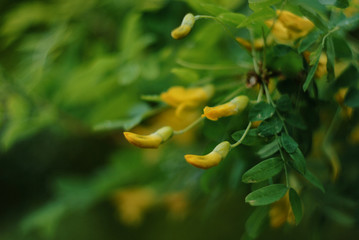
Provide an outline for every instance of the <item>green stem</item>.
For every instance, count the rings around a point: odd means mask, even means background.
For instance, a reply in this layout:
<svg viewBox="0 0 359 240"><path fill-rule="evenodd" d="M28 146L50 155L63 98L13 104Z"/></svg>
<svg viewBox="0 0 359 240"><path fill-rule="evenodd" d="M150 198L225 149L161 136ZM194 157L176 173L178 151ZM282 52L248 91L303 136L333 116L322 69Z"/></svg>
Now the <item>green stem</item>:
<svg viewBox="0 0 359 240"><path fill-rule="evenodd" d="M245 131L240 139L235 143L231 145L231 148L234 148L241 144L242 142L245 138L249 131L252 124L253 123L249 122Z"/></svg>
<svg viewBox="0 0 359 240"><path fill-rule="evenodd" d="M281 157L283 161L283 165L285 173L286 181L286 185L288 189L290 186L289 181L288 170L286 165L286 161L283 154L281 147L280 143L279 145L278 135L276 135L276 139L279 146L279 149Z"/></svg>
<svg viewBox="0 0 359 240"><path fill-rule="evenodd" d="M174 135L177 135L182 134L186 132L194 127L198 124L203 121L204 118L203 117L199 117L198 119L193 122L185 128L181 130L175 131L174 130Z"/></svg>
<svg viewBox="0 0 359 240"><path fill-rule="evenodd" d="M231 145L231 148L234 148L241 144L247 135L249 131L252 124L252 122L249 122L245 131L239 140L235 143ZM262 95L263 93L262 86L259 91L258 98L257 96L257 101L256 101L257 103L261 101Z"/></svg>

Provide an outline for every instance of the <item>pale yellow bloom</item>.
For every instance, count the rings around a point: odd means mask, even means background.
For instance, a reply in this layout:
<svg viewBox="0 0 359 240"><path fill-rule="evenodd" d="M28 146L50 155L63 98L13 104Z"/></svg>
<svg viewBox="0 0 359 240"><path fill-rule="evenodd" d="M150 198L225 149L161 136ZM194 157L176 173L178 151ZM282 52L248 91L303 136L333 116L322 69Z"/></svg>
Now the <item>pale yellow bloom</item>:
<svg viewBox="0 0 359 240"><path fill-rule="evenodd" d="M236 41L239 43L249 51L253 50L252 49L252 44L247 40L240 37L236 37ZM259 39L254 40L253 47L254 45L254 49L259 50L263 48L264 46L264 40L261 38ZM266 42L269 43L269 42L270 41Z"/></svg>
<svg viewBox="0 0 359 240"><path fill-rule="evenodd" d="M315 73L315 77L319 79L323 77L323 76L327 74L327 55L325 53L321 53L319 60L319 62ZM306 51L303 54L307 62L310 62L310 52Z"/></svg>
<svg viewBox="0 0 359 240"><path fill-rule="evenodd" d="M113 197L114 203L117 208L119 216L122 222L128 225L139 225L142 221L145 212L156 204L156 194L152 188L142 187L140 188L133 188L129 189L119 190L115 193Z"/></svg>
<svg viewBox="0 0 359 240"><path fill-rule="evenodd" d="M353 108L349 107L345 105L344 104L344 100L346 95L348 91L348 88L340 88L336 94L335 93L335 98L337 102L338 102L342 109L342 113L345 117L350 118L352 116L353 112Z"/></svg>
<svg viewBox="0 0 359 240"><path fill-rule="evenodd" d="M354 0L350 1L350 6L348 8L344 9L343 13L348 17L352 17L359 12L359 0Z"/></svg>
<svg viewBox="0 0 359 240"><path fill-rule="evenodd" d="M356 125L354 129L352 130L350 134L349 139L352 144L359 144L359 125Z"/></svg>
<svg viewBox="0 0 359 240"><path fill-rule="evenodd" d="M132 144L138 147L143 148L158 148L160 144L168 140L173 134L173 129L170 127L166 126L149 135L143 135L137 134L130 132L124 132L124 135L127 140Z"/></svg>
<svg viewBox="0 0 359 240"><path fill-rule="evenodd" d="M201 116L204 116L211 120L215 121L222 117L225 117L237 114L244 110L246 108L249 101L248 97L243 95L244 96L238 96L231 100L231 101L224 104L213 107L210 107L206 106L203 111L205 113Z"/></svg>
<svg viewBox="0 0 359 240"><path fill-rule="evenodd" d="M213 151L208 154L203 156L197 155L193 155L189 154L185 155L185 158L187 162L194 166L199 168L206 169L216 166L226 157L231 148L231 146L229 142L228 141L224 141L219 144L215 147Z"/></svg>
<svg viewBox="0 0 359 240"><path fill-rule="evenodd" d="M278 42L287 44L301 37L305 36L314 28L314 24L306 18L298 16L288 11L283 11L277 10L276 13L279 19L275 20L269 20L265 22L268 27L272 28L272 33Z"/></svg>
<svg viewBox="0 0 359 240"><path fill-rule="evenodd" d="M195 22L195 18L193 14L189 13L187 14L186 14L180 26L175 29L171 32L171 36L175 39L181 39L187 36L190 32Z"/></svg>
<svg viewBox="0 0 359 240"><path fill-rule="evenodd" d="M186 88L179 86L175 86L170 88L167 92L161 93L160 97L162 101L166 103L171 106L176 107L176 113L179 117L187 110L193 109L202 105L202 106L213 96L214 92L214 88L212 85L208 85L204 87L190 88Z"/></svg>
<svg viewBox="0 0 359 240"><path fill-rule="evenodd" d="M270 222L270 226L274 228L277 228L281 226L286 222L290 224L295 224L295 220L294 215L292 211L289 199L289 192L287 192L285 196L278 201L272 204L271 203L269 214Z"/></svg>

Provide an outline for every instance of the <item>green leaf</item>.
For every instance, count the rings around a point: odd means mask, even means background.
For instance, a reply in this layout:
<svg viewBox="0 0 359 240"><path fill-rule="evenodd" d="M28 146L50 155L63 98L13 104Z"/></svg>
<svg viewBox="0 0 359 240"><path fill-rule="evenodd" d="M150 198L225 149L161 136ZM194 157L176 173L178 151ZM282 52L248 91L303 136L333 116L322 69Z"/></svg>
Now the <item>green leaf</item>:
<svg viewBox="0 0 359 240"><path fill-rule="evenodd" d="M289 193L289 198L292 210L295 217L296 223L297 226L300 222L302 218L302 206L300 198L296 191L292 188L290 188Z"/></svg>
<svg viewBox="0 0 359 240"><path fill-rule="evenodd" d="M232 25L237 26L243 22L247 17L245 15L237 13L227 12L229 13L225 12L227 13L223 13L218 16L219 20L220 20L225 23L228 24Z"/></svg>
<svg viewBox="0 0 359 240"><path fill-rule="evenodd" d="M286 133L283 132L281 135L281 142L284 149L290 154L295 152L298 147L298 143L290 136Z"/></svg>
<svg viewBox="0 0 359 240"><path fill-rule="evenodd" d="M306 172L306 163L305 158L300 149L299 148L295 148L297 149L292 153L289 154L293 161L293 167L297 170L302 174L304 175Z"/></svg>
<svg viewBox="0 0 359 240"><path fill-rule="evenodd" d="M283 162L280 158L276 157L262 161L253 167L243 174L242 179L243 182L248 183L254 183L263 181L272 177L279 173L283 168Z"/></svg>
<svg viewBox="0 0 359 240"><path fill-rule="evenodd" d="M325 22L322 18L318 13L311 11L313 10L308 9L301 5L300 4L299 8L303 15L305 16L314 23L314 25L324 32L328 32L328 30L327 26Z"/></svg>
<svg viewBox="0 0 359 240"><path fill-rule="evenodd" d="M356 86L357 83L359 79L359 74L358 70L354 65L350 65L344 72L340 74L340 75L336 80L336 87L341 87Z"/></svg>
<svg viewBox="0 0 359 240"><path fill-rule="evenodd" d="M267 205L277 201L283 197L286 193L288 189L287 188L284 184L273 184L259 189L252 192L246 196L245 201L246 202L253 206L258 206Z"/></svg>
<svg viewBox="0 0 359 240"><path fill-rule="evenodd" d="M282 1L283 0L248 0L249 6L253 11L255 11L259 10L263 8L270 7L270 6L278 3Z"/></svg>
<svg viewBox="0 0 359 240"><path fill-rule="evenodd" d="M269 157L278 151L279 151L279 146L276 140L275 140L270 143L262 147L257 153L257 155L261 158L265 158Z"/></svg>
<svg viewBox="0 0 359 240"><path fill-rule="evenodd" d="M284 112L286 112L292 109L292 105L290 97L286 94L284 95L282 95L276 102L276 107L279 111Z"/></svg>
<svg viewBox="0 0 359 240"><path fill-rule="evenodd" d="M210 14L214 16L218 16L218 15L223 13L227 13L230 11L222 7L219 7L218 5L206 3L201 3L200 5L204 11L205 11Z"/></svg>
<svg viewBox="0 0 359 240"><path fill-rule="evenodd" d="M337 26L340 27L350 29L357 27L357 26L359 23L359 14L356 14L355 16L348 18L346 18L338 22Z"/></svg>
<svg viewBox="0 0 359 240"><path fill-rule="evenodd" d="M257 24L258 22L262 23L266 20L271 19L276 17L276 14L274 10L268 7L267 8L263 8L258 11L257 11L250 15L247 19L237 26L238 28L245 27L252 24Z"/></svg>
<svg viewBox="0 0 359 240"><path fill-rule="evenodd" d="M322 184L315 175L314 175L307 169L304 175L303 176L311 183L316 187L320 189L324 194L325 192L325 190Z"/></svg>
<svg viewBox="0 0 359 240"><path fill-rule="evenodd" d="M273 47L273 52L275 53L276 57L282 57L288 54L292 51L294 51L292 50L294 49L289 46L281 44L278 44Z"/></svg>
<svg viewBox="0 0 359 240"><path fill-rule="evenodd" d="M327 63L327 70L328 74L327 77L328 81L333 81L335 78L334 66L335 62L335 51L333 41L331 36L329 36L326 41L326 45Z"/></svg>
<svg viewBox="0 0 359 240"><path fill-rule="evenodd" d="M183 68L173 68L171 71L177 78L186 83L190 83L198 81L199 77L198 72L195 71L191 69Z"/></svg>
<svg viewBox="0 0 359 240"><path fill-rule="evenodd" d="M335 6L339 8L346 8L350 5L349 4L348 0L319 0L320 3L324 5L333 6Z"/></svg>
<svg viewBox="0 0 359 240"><path fill-rule="evenodd" d="M300 53L301 53L308 49L320 38L320 34L319 31L312 31L312 32L308 34L304 39L303 37L299 44L298 51Z"/></svg>
<svg viewBox="0 0 359 240"><path fill-rule="evenodd" d="M243 141L242 140L242 144L250 146L261 144L263 143L263 138L260 137L259 138L257 129L250 129L247 134ZM232 134L232 138L236 141L237 141L241 138L245 131L246 130L241 130Z"/></svg>
<svg viewBox="0 0 359 240"><path fill-rule="evenodd" d="M272 136L278 133L282 130L283 126L283 124L281 120L277 117L273 117L271 118L266 120L261 123L258 127L258 132L259 136L266 137Z"/></svg>
<svg viewBox="0 0 359 240"><path fill-rule="evenodd" d="M249 120L252 122L257 121L264 120L273 116L274 112L275 112L275 108L269 104L264 102L260 102L256 104L249 110Z"/></svg>
<svg viewBox="0 0 359 240"><path fill-rule="evenodd" d="M285 121L290 125L299 129L300 129L304 130L308 128L307 127L304 121L300 115L296 113L291 112L285 117Z"/></svg>
<svg viewBox="0 0 359 240"><path fill-rule="evenodd" d="M347 93L345 97L345 98L344 102L347 106L356 108L359 107L359 90L355 88L350 88Z"/></svg>
<svg viewBox="0 0 359 240"><path fill-rule="evenodd" d="M258 236L261 231L263 225L268 214L268 210L269 210L268 206L260 206L262 207L257 207L252 213L247 220L245 224L245 228L247 233L248 233L249 237L254 238L258 237Z"/></svg>
<svg viewBox="0 0 359 240"><path fill-rule="evenodd" d="M308 74L306 79L303 85L303 90L306 91L311 83L311 82L313 78L319 63L319 59L321 58L318 57L314 65L314 66L311 67Z"/></svg>

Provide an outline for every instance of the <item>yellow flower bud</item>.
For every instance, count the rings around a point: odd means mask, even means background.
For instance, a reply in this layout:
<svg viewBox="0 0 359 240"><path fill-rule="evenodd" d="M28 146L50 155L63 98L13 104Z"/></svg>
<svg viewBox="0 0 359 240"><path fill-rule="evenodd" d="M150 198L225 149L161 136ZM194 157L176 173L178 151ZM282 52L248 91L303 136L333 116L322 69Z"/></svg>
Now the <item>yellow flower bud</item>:
<svg viewBox="0 0 359 240"><path fill-rule="evenodd" d="M224 104L213 107L210 107L206 106L203 111L205 112L202 116L204 116L211 120L215 121L222 117L230 116L239 113L245 109L248 104L249 100L248 97L243 95L244 96L238 96L231 100L231 101Z"/></svg>
<svg viewBox="0 0 359 240"><path fill-rule="evenodd" d="M321 53L319 60L319 62L315 73L315 77L319 79L323 77L323 76L327 74L327 69L326 64L327 66L327 55L325 53ZM310 52L306 51L303 54L307 62L310 62Z"/></svg>
<svg viewBox="0 0 359 240"><path fill-rule="evenodd" d="M193 14L189 13L187 14L186 14L180 26L173 30L171 33L172 38L177 39L181 39L187 36L190 32L195 22L195 18Z"/></svg>
<svg viewBox="0 0 359 240"><path fill-rule="evenodd" d="M169 139L170 139L173 134L173 130L171 127L167 126L162 128L161 128L155 132L149 135L141 135L129 132L124 132L124 135L127 140L132 144L138 147L143 148L158 148L160 144L161 144Z"/></svg>
<svg viewBox="0 0 359 240"><path fill-rule="evenodd" d="M207 85L207 86L195 88L189 88L187 89L183 87L179 86L171 87L167 92L161 93L160 97L162 101L166 103L171 106L176 107L176 115L181 116L183 112L188 109L192 109L197 107L202 106L211 98L214 93L214 87L211 85Z"/></svg>
<svg viewBox="0 0 359 240"><path fill-rule="evenodd" d="M194 166L199 168L206 169L213 167L219 164L227 155L231 148L231 146L229 142L228 141L224 141L217 145L213 150L213 151L208 154L203 156L197 155L193 155L189 154L185 155L185 158L187 162Z"/></svg>

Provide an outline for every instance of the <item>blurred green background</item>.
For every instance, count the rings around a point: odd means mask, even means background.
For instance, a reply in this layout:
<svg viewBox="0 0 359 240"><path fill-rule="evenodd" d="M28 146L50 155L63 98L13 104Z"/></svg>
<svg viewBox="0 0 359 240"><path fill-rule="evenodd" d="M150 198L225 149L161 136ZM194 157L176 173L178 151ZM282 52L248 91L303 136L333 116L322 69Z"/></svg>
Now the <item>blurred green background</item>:
<svg viewBox="0 0 359 240"><path fill-rule="evenodd" d="M170 31L178 25L185 14L196 9L196 1L144 0L71 0L16 1L4 0L0 2L0 121L0 239L87 239L240 239L244 231L245 222L253 209L243 202L249 187L240 182L240 176L249 164L232 168L232 163L224 164L222 170L212 170L205 173L188 165L183 158L184 154L202 148L210 149L213 145L205 145L199 140L204 137L217 139L210 133L195 135L166 144L161 150L138 150L124 141L122 131L130 129L147 117L155 115L163 107L140 100L140 95L155 95L174 85L190 85L207 75L227 77L245 72L241 67L231 72L218 70L215 74L190 70L177 63L179 59L206 64L232 65L251 61L244 50L239 55L230 39L224 35L220 25L210 22L199 22L189 41L176 41L170 38ZM326 195L311 190L315 197L309 199L312 203L307 212L312 212L300 226L272 230L268 228L260 239L354 239L359 233L358 189L352 182L358 183L358 164L351 160L353 165L344 166L343 171L349 171L350 178L341 179ZM218 3L230 9L240 9L246 1L215 0L206 2ZM358 146L353 144L348 152L350 160L358 156ZM243 159L253 159L253 154L250 149L242 148ZM323 210L316 210L330 199L329 207ZM153 118L148 125L161 120Z"/></svg>

